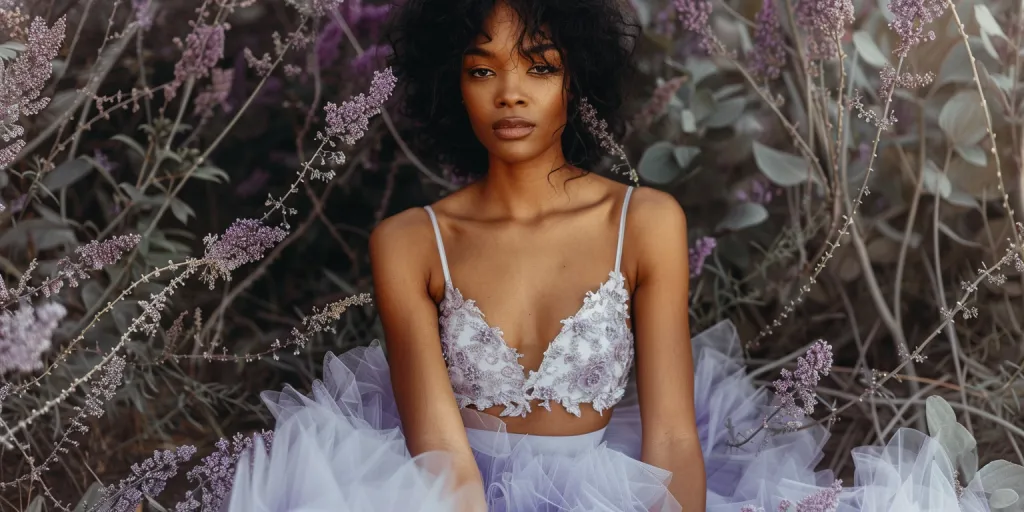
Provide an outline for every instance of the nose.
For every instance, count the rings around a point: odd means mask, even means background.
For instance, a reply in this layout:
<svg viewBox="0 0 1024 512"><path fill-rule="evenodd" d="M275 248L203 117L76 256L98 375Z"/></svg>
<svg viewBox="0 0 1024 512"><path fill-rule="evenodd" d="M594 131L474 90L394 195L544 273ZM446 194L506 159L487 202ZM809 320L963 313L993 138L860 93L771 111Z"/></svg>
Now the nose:
<svg viewBox="0 0 1024 512"><path fill-rule="evenodd" d="M503 79L495 97L495 106L498 108L518 106L527 106L527 97L522 88L521 78L515 73L507 73Z"/></svg>

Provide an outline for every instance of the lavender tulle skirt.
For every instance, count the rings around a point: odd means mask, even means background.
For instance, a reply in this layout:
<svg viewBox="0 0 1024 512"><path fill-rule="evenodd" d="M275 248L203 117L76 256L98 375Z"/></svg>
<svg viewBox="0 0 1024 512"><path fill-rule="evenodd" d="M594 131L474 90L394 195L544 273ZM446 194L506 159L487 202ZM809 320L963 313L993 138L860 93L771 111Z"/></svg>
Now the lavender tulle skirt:
<svg viewBox="0 0 1024 512"><path fill-rule="evenodd" d="M278 422L270 451L258 447L240 461L227 509L232 512L295 511L392 511L445 512L454 510L463 494L450 491L447 455L429 452L412 458L406 447L390 383L389 369L381 347L377 343L325 358L323 379L314 383L311 396L290 388L261 395ZM723 322L692 338L695 361L695 400L707 482L707 510L738 512L745 506L775 512L783 501L808 504L833 492L838 494L837 512L972 512L989 510L982 490L972 483L965 491L954 486L953 468L939 443L921 432L903 428L883 447L854 448L856 471L854 484L835 491L830 471L816 471L827 435L824 429L806 429L734 447L735 434L757 427L771 407L771 395L751 383L739 361L739 340L732 323ZM537 436L506 433L500 419L467 408L462 412L467 434L483 479L491 511L679 511L681 507L666 490L670 479L693 476L670 473L640 461L641 421L635 390L631 386L603 430L577 436ZM833 509L802 507L798 510L825 512Z"/></svg>

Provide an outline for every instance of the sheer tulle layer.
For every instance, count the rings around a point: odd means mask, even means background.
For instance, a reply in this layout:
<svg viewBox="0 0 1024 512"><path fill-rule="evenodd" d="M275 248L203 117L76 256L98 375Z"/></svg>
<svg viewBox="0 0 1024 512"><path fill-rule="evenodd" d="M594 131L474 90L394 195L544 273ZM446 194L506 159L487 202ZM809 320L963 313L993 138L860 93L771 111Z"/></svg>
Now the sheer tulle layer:
<svg viewBox="0 0 1024 512"><path fill-rule="evenodd" d="M408 510L428 512L453 510L457 497L445 491L447 456L437 453L411 457L405 445L390 383L389 369L382 348L377 343L325 358L323 379L315 382L309 397L290 388L261 395L278 422L270 456L257 449L250 470L239 469L231 502L232 511L335 510L387 511ZM694 477L686 474L674 475L640 461L641 421L635 390L630 386L605 430L581 436L553 437L508 434L500 419L464 408L463 417L475 458L484 480L490 511L678 511L681 506L667 493L669 479ZM736 512L745 504L774 512L783 498L795 503L816 492L827 489L834 479L829 471L815 471L828 435L821 427L764 438L734 448L735 438L758 426L771 408L771 396L755 388L739 363L739 341L732 323L723 322L692 338L695 366L695 402L707 482L707 510ZM915 430L900 430L886 447L855 448L856 481L840 493L840 511L855 510L878 512L987 511L981 490L973 483L958 501L951 466L936 441Z"/></svg>

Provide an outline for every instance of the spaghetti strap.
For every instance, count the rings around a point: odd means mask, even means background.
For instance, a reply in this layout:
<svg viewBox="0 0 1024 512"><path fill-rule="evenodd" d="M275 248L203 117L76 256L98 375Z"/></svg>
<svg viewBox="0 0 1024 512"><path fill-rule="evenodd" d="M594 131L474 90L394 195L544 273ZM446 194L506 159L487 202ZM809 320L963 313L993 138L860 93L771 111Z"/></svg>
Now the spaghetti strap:
<svg viewBox="0 0 1024 512"><path fill-rule="evenodd" d="M627 212L631 195L635 187L631 186L627 190L622 207L619 230L618 237L616 256L614 271L618 274L620 271L621 259L622 255Z"/></svg>
<svg viewBox="0 0 1024 512"><path fill-rule="evenodd" d="M423 207L429 215L435 235L438 251L440 258L445 279L447 283L451 282L450 274L447 262L445 250L436 216L430 205Z"/></svg>

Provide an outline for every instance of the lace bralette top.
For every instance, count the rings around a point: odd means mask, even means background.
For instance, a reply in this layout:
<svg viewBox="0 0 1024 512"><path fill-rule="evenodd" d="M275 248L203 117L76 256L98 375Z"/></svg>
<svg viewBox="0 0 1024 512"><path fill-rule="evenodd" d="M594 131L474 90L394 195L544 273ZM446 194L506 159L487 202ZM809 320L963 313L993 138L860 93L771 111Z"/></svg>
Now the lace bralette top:
<svg viewBox="0 0 1024 512"><path fill-rule="evenodd" d="M595 290L587 292L581 307L574 315L561 321L562 327L545 352L538 370L527 373L518 361L523 355L505 342L501 328L488 325L484 315L472 299L465 299L452 282L436 217L430 206L425 207L433 225L445 279L445 292L440 307L439 325L443 352L453 390L460 409L470 405L482 410L498 405L504 406L501 416L527 416L533 399L549 411L552 400L577 417L581 415L580 404L589 403L599 413L613 406L623 397L634 355L633 336L627 325L628 311L628 295L620 268L627 207L633 188L629 187L625 196L621 214L615 263L608 279Z"/></svg>

